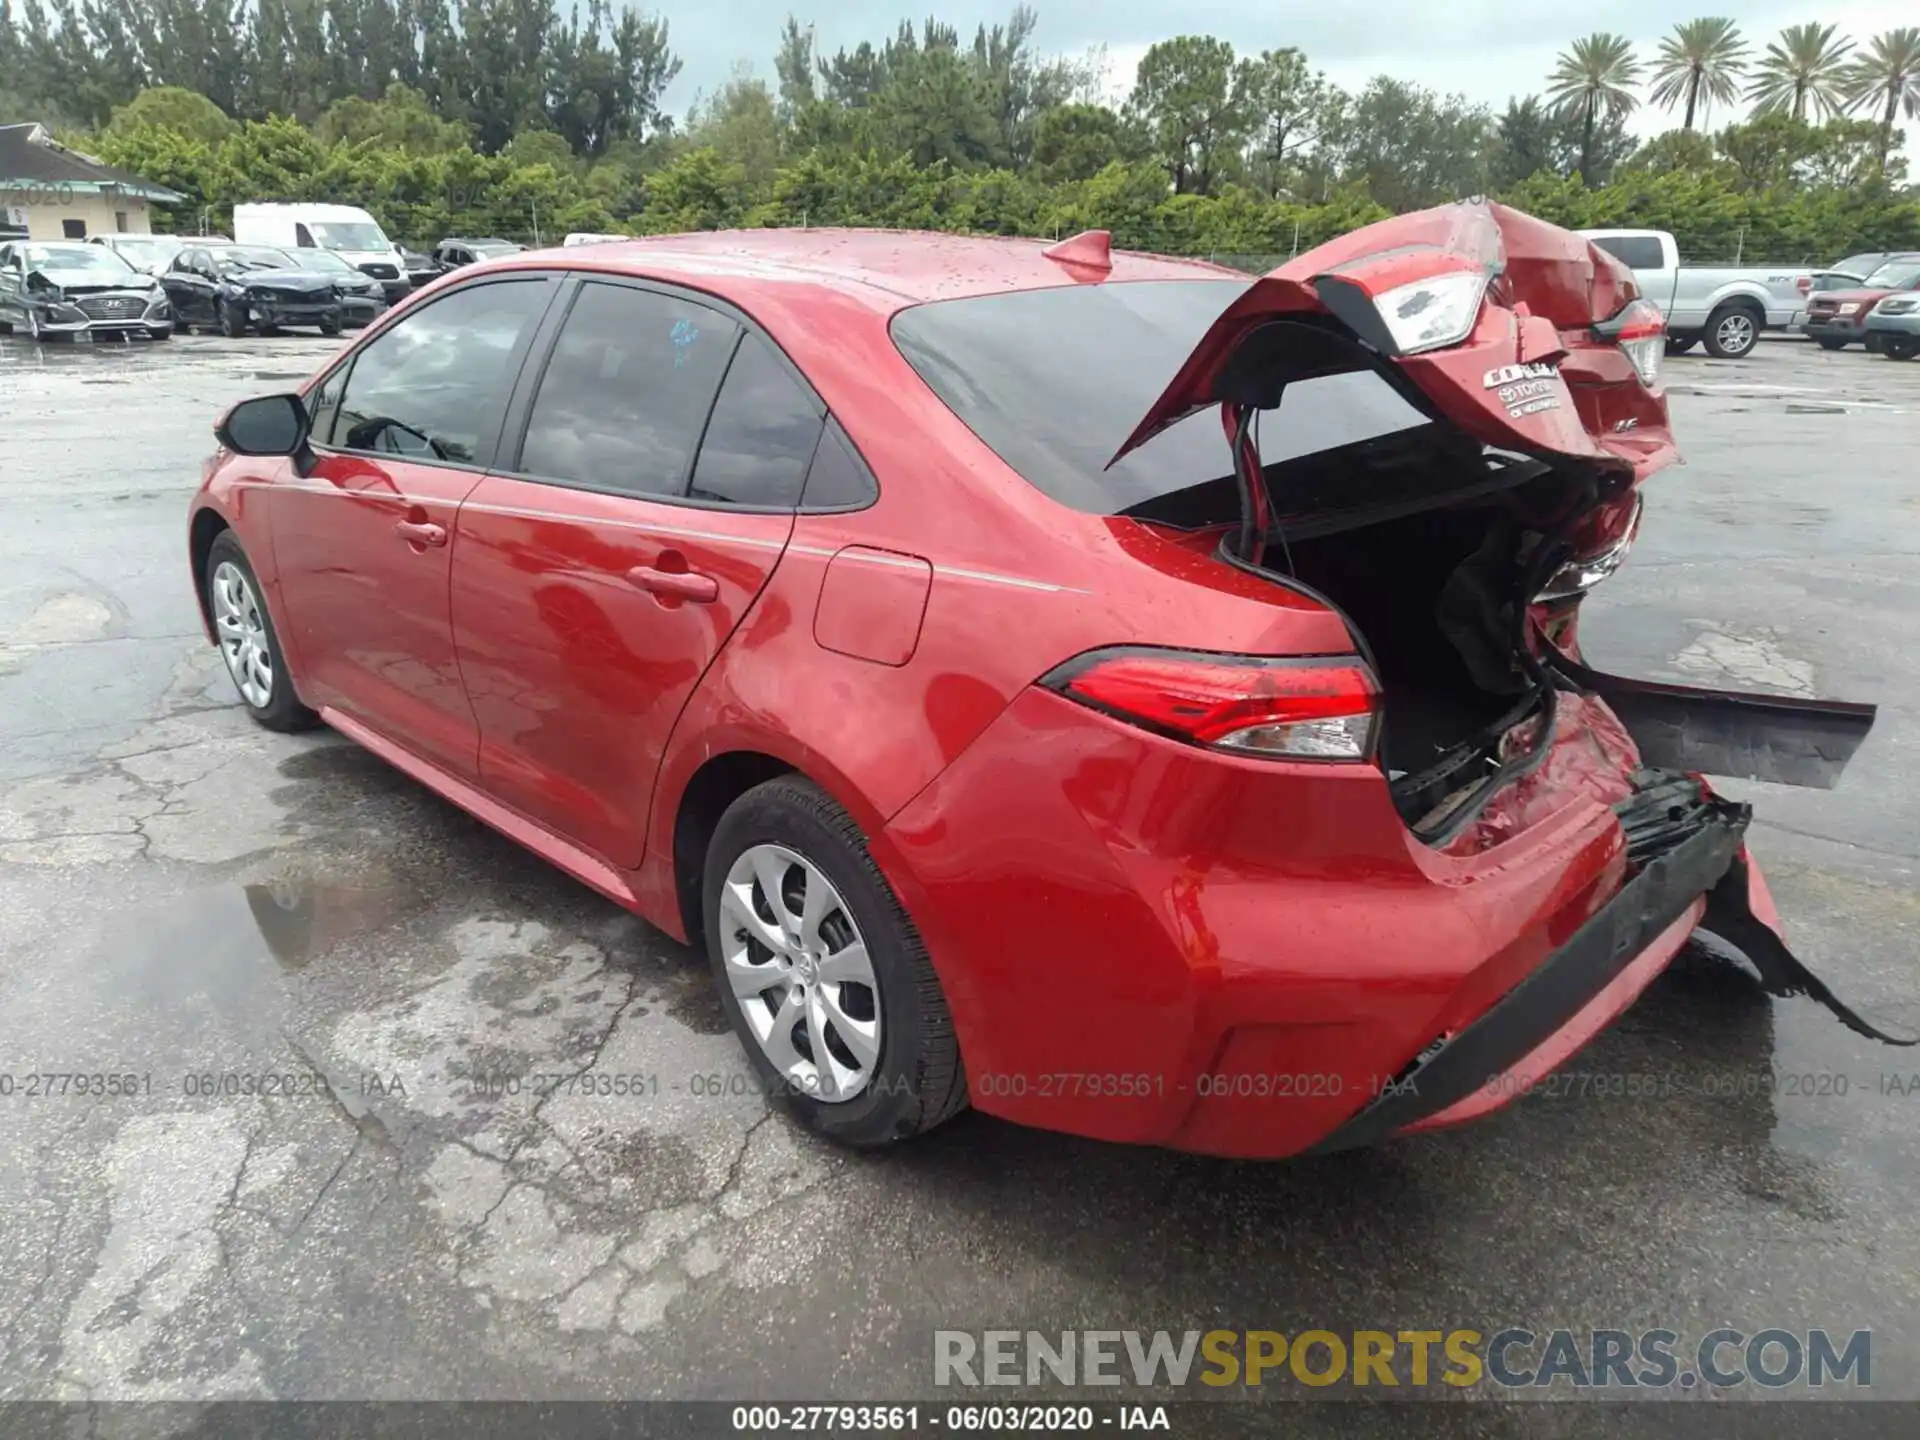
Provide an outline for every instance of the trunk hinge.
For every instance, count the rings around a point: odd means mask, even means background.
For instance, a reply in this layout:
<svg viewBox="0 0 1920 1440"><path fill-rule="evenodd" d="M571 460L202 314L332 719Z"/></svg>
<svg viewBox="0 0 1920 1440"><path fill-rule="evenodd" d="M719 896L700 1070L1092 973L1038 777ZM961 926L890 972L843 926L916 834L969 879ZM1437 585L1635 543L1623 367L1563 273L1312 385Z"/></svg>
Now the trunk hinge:
<svg viewBox="0 0 1920 1440"><path fill-rule="evenodd" d="M1254 425L1257 412L1252 406L1223 402L1221 409L1222 422L1233 454L1234 470L1241 500L1241 524L1238 549L1241 558L1254 565L1261 565L1271 524L1271 506L1265 483Z"/></svg>

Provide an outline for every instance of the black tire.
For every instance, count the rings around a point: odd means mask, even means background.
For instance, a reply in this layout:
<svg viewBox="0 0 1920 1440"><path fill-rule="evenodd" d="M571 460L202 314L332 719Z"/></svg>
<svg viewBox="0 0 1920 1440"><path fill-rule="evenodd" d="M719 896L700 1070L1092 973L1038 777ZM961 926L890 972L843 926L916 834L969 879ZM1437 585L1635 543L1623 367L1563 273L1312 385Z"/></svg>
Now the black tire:
<svg viewBox="0 0 1920 1440"><path fill-rule="evenodd" d="M1912 361L1920 352L1920 338L1901 335L1888 335L1882 338L1881 352L1887 359L1901 362Z"/></svg>
<svg viewBox="0 0 1920 1440"><path fill-rule="evenodd" d="M231 530L224 530L213 540L207 559L204 586L209 615L217 613L218 603L213 590L222 563L234 565L250 588L261 619L271 668L271 685L265 705L256 705L236 686L236 693L252 718L266 729L283 732L294 732L312 728L319 723L319 716L299 700L273 621L264 599L265 594L238 539Z"/></svg>
<svg viewBox="0 0 1920 1440"><path fill-rule="evenodd" d="M1698 343L1699 337L1690 335L1682 336L1669 336L1666 342L1666 353L1670 356L1675 356L1687 353Z"/></svg>
<svg viewBox="0 0 1920 1440"><path fill-rule="evenodd" d="M1749 305L1741 303L1730 303L1717 308L1710 316L1702 339L1708 354L1718 359L1745 359L1757 345L1765 318Z"/></svg>
<svg viewBox="0 0 1920 1440"><path fill-rule="evenodd" d="M319 321L317 327L321 335L329 337L338 336L342 330L342 322L338 319L328 319Z"/></svg>
<svg viewBox="0 0 1920 1440"><path fill-rule="evenodd" d="M832 1140L857 1147L882 1147L930 1130L965 1108L968 1092L952 1022L941 986L917 931L869 853L862 831L841 807L810 781L790 774L764 783L742 795L721 817L708 848L703 875L702 904L704 937L722 1003L760 1083L805 1125ZM874 1010L881 1022L878 1054L868 1086L850 1100L829 1102L807 1092L777 1069L750 1031L727 975L723 957L721 895L730 868L751 846L775 844L802 856L832 883L865 944L875 980Z"/></svg>
<svg viewBox="0 0 1920 1440"><path fill-rule="evenodd" d="M147 338L154 341L163 341L170 340L173 336L174 331L171 327L150 329L146 332Z"/></svg>
<svg viewBox="0 0 1920 1440"><path fill-rule="evenodd" d="M1816 337L1818 345L1823 349L1832 352L1844 350L1849 342L1844 339L1829 337Z"/></svg>
<svg viewBox="0 0 1920 1440"><path fill-rule="evenodd" d="M13 325L9 322L0 321L0 336L7 336L13 334L14 330Z"/></svg>
<svg viewBox="0 0 1920 1440"><path fill-rule="evenodd" d="M221 333L229 338L241 338L247 333L248 323L244 315L238 311L229 303L222 301L217 305L217 317Z"/></svg>

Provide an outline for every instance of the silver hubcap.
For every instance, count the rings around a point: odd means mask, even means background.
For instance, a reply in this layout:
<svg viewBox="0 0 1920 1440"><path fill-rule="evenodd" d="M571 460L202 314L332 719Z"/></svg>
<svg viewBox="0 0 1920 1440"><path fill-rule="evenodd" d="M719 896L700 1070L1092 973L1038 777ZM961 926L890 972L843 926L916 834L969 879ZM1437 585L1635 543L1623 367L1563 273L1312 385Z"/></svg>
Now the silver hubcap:
<svg viewBox="0 0 1920 1440"><path fill-rule="evenodd" d="M744 850L729 870L720 899L719 923L724 969L752 1036L765 1056L794 1088L822 1102L844 1102L860 1094L870 1083L880 1054L881 1036L877 982L864 942L843 897L818 868L794 851L769 843Z"/></svg>
<svg viewBox="0 0 1920 1440"><path fill-rule="evenodd" d="M1753 343L1753 328L1751 320L1743 315L1732 315L1723 320L1719 328L1719 339L1723 348L1732 351L1743 351Z"/></svg>
<svg viewBox="0 0 1920 1440"><path fill-rule="evenodd" d="M215 570L210 587L215 626L230 675L246 702L257 709L265 708L271 700L274 676L264 620L255 592L242 571L231 562L222 562Z"/></svg>

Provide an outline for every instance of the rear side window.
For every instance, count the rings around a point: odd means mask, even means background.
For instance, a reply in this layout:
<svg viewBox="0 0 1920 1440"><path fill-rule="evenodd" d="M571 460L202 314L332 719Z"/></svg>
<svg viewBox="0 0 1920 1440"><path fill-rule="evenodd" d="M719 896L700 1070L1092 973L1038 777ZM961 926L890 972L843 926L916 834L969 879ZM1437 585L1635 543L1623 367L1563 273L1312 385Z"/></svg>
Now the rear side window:
<svg viewBox="0 0 1920 1440"><path fill-rule="evenodd" d="M1207 279L1073 285L929 303L904 310L891 322L894 343L930 388L1008 465L1053 499L1082 511L1112 515L1232 474L1231 454L1214 409L1199 412L1171 426L1109 468L1108 463L1222 312L1246 290L1246 282ZM1427 422L1374 372L1361 371L1294 382L1277 413L1265 415L1259 434L1262 459L1268 465L1414 428ZM1296 400L1291 393L1303 385L1314 387Z"/></svg>
<svg viewBox="0 0 1920 1440"><path fill-rule="evenodd" d="M1660 270L1664 263L1664 250L1659 240L1651 237L1610 237L1594 240L1595 245L1612 255L1632 270Z"/></svg>
<svg viewBox="0 0 1920 1440"><path fill-rule="evenodd" d="M702 441L688 496L695 500L733 505L784 508L797 507L822 430L822 413L766 342L754 334L744 337L728 370Z"/></svg>
<svg viewBox="0 0 1920 1440"><path fill-rule="evenodd" d="M560 332L532 408L518 467L519 473L616 493L659 496L680 494L740 328L730 319L690 300L630 287L593 282L583 285Z"/></svg>
<svg viewBox="0 0 1920 1440"><path fill-rule="evenodd" d="M545 309L552 291L550 281L534 279L477 285L453 292L406 316L366 346L353 360L330 440L335 447L404 457L424 463L486 464L517 368L522 345Z"/></svg>
<svg viewBox="0 0 1920 1440"><path fill-rule="evenodd" d="M803 496L803 505L810 510L855 508L872 503L877 497L877 488L869 472L836 424L830 422L822 435L807 476Z"/></svg>

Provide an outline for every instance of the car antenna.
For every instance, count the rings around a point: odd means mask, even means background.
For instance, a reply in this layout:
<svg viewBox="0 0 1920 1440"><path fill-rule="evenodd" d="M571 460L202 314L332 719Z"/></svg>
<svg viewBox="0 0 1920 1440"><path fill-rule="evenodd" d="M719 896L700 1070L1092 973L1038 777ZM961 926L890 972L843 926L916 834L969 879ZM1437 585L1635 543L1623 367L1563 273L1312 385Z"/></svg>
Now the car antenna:
<svg viewBox="0 0 1920 1440"><path fill-rule="evenodd" d="M1110 232L1103 229L1094 229L1081 232L1067 239L1046 247L1042 252L1045 257L1067 267L1109 273L1112 269Z"/></svg>

